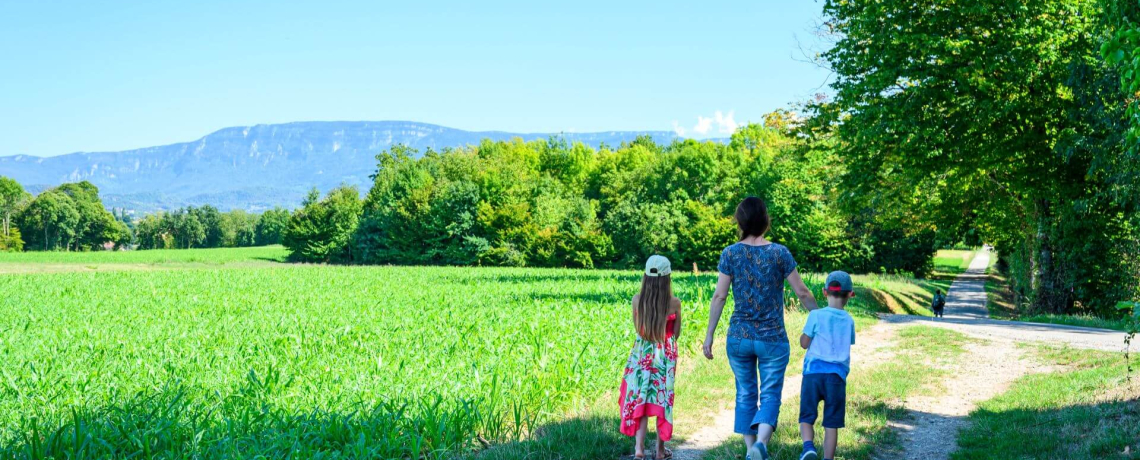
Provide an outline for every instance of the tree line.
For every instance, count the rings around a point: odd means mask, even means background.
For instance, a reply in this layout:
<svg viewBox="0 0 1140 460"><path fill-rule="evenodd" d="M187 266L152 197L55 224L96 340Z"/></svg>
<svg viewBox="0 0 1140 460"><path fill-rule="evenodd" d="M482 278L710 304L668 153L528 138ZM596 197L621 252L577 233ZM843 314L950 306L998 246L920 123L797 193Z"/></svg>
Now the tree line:
<svg viewBox="0 0 1140 460"><path fill-rule="evenodd" d="M212 206L188 207L169 212L150 214L136 221L123 209L106 210L100 198L97 187L87 181L63 184L32 196L15 180L0 175L0 251L40 250L85 251L114 248L157 249L235 247L280 244L290 214L288 210L279 207L256 215L242 210L222 212Z"/></svg>
<svg viewBox="0 0 1140 460"><path fill-rule="evenodd" d="M339 187L322 198L315 189L291 216L283 241L297 261L373 264L429 264L560 267L633 267L653 253L669 256L676 265L714 271L722 249L737 239L732 214L738 201L755 194L767 199L773 223L770 238L788 246L805 269L820 270L841 267L856 271L923 274L929 270L933 253L939 245L961 240L963 235L880 220L873 214L850 215L841 208L836 180L846 170L827 143L803 141L794 131L794 116L788 112L770 113L765 123L742 127L726 142L684 140L661 146L646 136L616 147L595 148L556 137L543 141L484 141L478 145L421 152L399 145L378 155L372 186L364 197L353 187Z"/></svg>
<svg viewBox="0 0 1140 460"><path fill-rule="evenodd" d="M96 187L88 182L68 183L45 191L34 197L27 193L21 185L12 179L0 176L0 215L3 219L3 230L0 234L0 250L20 250L24 248L42 250L91 250L101 248L107 243L118 244L129 240L130 232L126 225L103 206Z"/></svg>
<svg viewBox="0 0 1140 460"><path fill-rule="evenodd" d="M280 244L290 214L288 210L278 207L256 215L239 209L223 212L209 205L199 207L187 207L168 212L146 215L134 224L135 243L139 249L243 247Z"/></svg>

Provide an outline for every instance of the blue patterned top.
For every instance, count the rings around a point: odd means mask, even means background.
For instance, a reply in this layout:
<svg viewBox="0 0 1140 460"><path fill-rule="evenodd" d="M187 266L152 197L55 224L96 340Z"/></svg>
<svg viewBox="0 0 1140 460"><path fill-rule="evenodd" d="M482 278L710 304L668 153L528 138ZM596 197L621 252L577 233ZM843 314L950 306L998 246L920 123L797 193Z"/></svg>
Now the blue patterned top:
<svg viewBox="0 0 1140 460"><path fill-rule="evenodd" d="M785 246L775 243L762 246L747 245L739 242L723 249L717 271L732 277L732 290L735 308L731 317L728 337L768 342L784 342L788 340L784 323L784 280L796 268L797 264L790 252Z"/></svg>

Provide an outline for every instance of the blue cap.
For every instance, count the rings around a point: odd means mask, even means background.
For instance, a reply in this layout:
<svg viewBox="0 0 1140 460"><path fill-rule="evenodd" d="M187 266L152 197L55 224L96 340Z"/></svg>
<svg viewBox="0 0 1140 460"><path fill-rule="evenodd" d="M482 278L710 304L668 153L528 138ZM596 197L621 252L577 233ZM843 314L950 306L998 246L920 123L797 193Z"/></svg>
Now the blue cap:
<svg viewBox="0 0 1140 460"><path fill-rule="evenodd" d="M849 292L853 291L853 285L851 277L848 273L841 271L834 271L827 276L825 284L825 289L830 292Z"/></svg>

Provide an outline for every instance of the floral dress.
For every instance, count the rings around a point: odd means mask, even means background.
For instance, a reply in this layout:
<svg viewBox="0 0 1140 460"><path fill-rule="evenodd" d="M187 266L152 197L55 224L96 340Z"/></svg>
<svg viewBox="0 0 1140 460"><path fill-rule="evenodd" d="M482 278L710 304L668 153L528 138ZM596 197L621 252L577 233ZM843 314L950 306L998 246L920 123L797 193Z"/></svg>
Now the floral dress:
<svg viewBox="0 0 1140 460"><path fill-rule="evenodd" d="M672 432L675 372L677 361L677 345L673 334L676 314L667 317L666 338L663 343L654 343L638 336L628 359L620 389L619 401L621 413L621 421L620 432L628 436L635 436L642 417L657 417L657 433L660 440L670 440Z"/></svg>

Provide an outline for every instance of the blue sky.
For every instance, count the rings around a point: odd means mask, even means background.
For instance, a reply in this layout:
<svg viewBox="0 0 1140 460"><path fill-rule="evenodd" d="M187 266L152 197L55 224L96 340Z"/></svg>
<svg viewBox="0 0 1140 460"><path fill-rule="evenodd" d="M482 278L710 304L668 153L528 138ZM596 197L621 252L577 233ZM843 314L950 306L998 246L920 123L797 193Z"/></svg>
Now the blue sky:
<svg viewBox="0 0 1140 460"><path fill-rule="evenodd" d="M429 122L462 129L537 132L677 129L692 137L721 137L735 124L759 120L763 114L826 90L827 72L803 61L801 49L816 46L811 33L822 5L815 0L694 2L593 1L553 2L388 1L252 2L193 1L83 2L0 0L0 156L19 154L47 156L80 151L120 150L192 140L226 126L317 120L407 120Z"/></svg>

